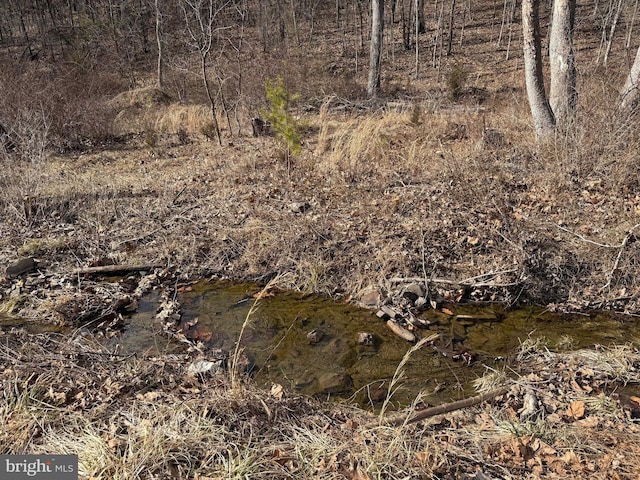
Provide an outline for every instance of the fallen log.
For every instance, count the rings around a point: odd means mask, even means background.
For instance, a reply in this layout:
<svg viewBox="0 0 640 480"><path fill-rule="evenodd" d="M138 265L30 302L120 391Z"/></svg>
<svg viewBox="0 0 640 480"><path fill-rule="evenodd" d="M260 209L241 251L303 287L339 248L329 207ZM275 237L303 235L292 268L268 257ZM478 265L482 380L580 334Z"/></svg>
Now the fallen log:
<svg viewBox="0 0 640 480"><path fill-rule="evenodd" d="M152 264L132 265L110 265L90 267L86 267L78 269L73 272L74 275L96 274L103 273L122 273L149 270L156 268L162 268L164 265L157 263Z"/></svg>
<svg viewBox="0 0 640 480"><path fill-rule="evenodd" d="M368 426L373 427L379 425L398 426L413 423L438 415L447 413L472 406L505 394L509 391L509 387L501 387L480 395L465 399L425 409L416 413L411 418L404 414L396 414L383 419L378 423L373 423Z"/></svg>

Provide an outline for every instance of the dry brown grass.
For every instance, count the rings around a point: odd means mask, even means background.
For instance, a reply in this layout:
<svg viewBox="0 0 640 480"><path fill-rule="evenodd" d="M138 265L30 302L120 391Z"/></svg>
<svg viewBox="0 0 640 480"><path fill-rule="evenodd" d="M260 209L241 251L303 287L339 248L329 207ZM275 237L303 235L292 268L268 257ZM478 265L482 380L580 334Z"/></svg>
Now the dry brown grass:
<svg viewBox="0 0 640 480"><path fill-rule="evenodd" d="M624 296L626 307L633 312L637 293L633 241L619 247L635 221L636 203L633 175L635 144L632 136L614 150L585 133L597 119L590 115L570 136L542 146L533 144L524 105L516 103L497 111L454 109L432 111L410 104L351 118L324 106L319 117L307 115L302 120L309 125L304 151L289 170L278 158L278 146L269 138L236 138L233 147L220 149L208 143L174 146L163 143L151 150L121 152L107 151L74 157L50 158L47 162L23 163L8 158L2 202L5 215L6 245L17 250L32 239L40 239L39 255L47 257L51 268L69 268L69 261L78 264L108 257L116 261L163 261L186 274L216 273L240 279L255 279L271 272L293 272L289 285L304 290L355 293L368 284L384 284L392 276L428 275L453 279L467 278L491 271L516 270L498 281L502 284L514 283L515 289L497 290L501 298L560 303L580 308ZM192 110L170 105L155 125L177 126ZM308 201L312 209L300 215L289 211L288 205L295 201ZM490 127L499 140L489 143L482 133ZM194 115L194 129L202 117ZM74 259L63 254L73 250Z"/></svg>
<svg viewBox="0 0 640 480"><path fill-rule="evenodd" d="M586 474L597 479L631 475L638 466L637 424L627 418L616 400L603 392L590 394L564 390L565 382L577 380L583 386L614 385L622 379L620 368L605 366L612 361L630 374L640 359L632 349L555 354L531 351L519 369L521 375L508 394L489 405L482 405L402 427L368 426L374 415L342 404L329 405L275 390L273 395L241 381L233 387L226 373L191 376L185 372L191 362L207 354L142 354L125 358L82 336L64 339L53 334L30 335L20 331L4 332L0 355L4 368L0 375L2 394L0 443L3 453L79 453L80 478L140 479L163 478L343 478L396 479L425 476L471 478L478 470L488 477L508 475L518 479L532 473L544 478L579 478ZM522 401L522 392L534 390L549 412L543 416L520 420L516 412ZM583 418L568 418L564 412L575 401L583 402L587 411ZM559 366L572 364L571 372Z"/></svg>
<svg viewBox="0 0 640 480"><path fill-rule="evenodd" d="M291 92L303 94L298 113L305 132L303 152L288 166L281 160L280 147L270 138L229 137L223 148L202 139L209 111L201 104L181 104L154 88L138 88L116 95L124 86L105 74L85 93L83 79L66 84L39 77L37 71L0 71L0 84L9 93L0 102L20 141L19 152L0 155L0 263L7 266L20 255L35 256L44 275L2 280L0 310L40 321L85 324L124 293L121 282L98 282L69 274L77 267L97 263L163 263L181 279L214 275L251 281L289 272L283 287L355 297L370 284L391 291L391 278L420 276L454 281L492 272L504 272L490 285L465 290L463 299L544 303L552 309L611 308L640 313L640 270L635 228L640 207L637 118L626 124L613 121L615 87L623 84L624 49L615 48L608 69L595 66L589 19L579 23L580 102L575 126L544 145L535 144L525 95L518 32L514 32L510 59L495 41L499 22L490 21L491 7L470 21L465 43L433 70L426 55L418 77L411 76L414 55L396 48L385 59L385 101L377 105L360 100L366 72L355 68L355 52L329 40L308 59L293 48L286 62L251 54L255 69L242 94L228 91L241 127L263 106L263 78L284 74ZM0 446L3 453L80 452L83 478L326 478L373 479L501 477L580 478L633 478L640 464L637 425L611 394L611 386L637 381L638 353L629 348L554 354L532 339L519 350L519 372L511 392L492 406L482 406L409 426L366 428L374 416L361 410L288 395L277 397L228 377L190 378L184 374L190 355L122 358L82 337L62 338L1 332ZM447 74L457 62L467 71L457 103L448 98ZM526 391L536 392L546 414L522 419L517 415ZM476 383L483 389L505 381L505 372L494 372ZM583 403L587 415L579 419L565 413L573 402ZM435 300L455 290L434 282L429 288ZM296 214L288 205L304 200L311 208ZM115 134L130 134L128 143L106 142ZM195 83L187 93L191 102L201 96ZM421 52L429 52L430 37L421 38ZM29 88L15 90L16 79Z"/></svg>

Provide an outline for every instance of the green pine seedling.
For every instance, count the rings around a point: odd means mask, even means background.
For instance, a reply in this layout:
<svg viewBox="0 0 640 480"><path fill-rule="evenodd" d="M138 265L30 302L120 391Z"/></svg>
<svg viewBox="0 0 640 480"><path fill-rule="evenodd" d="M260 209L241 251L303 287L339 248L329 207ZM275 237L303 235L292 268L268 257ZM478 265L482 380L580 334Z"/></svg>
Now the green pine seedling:
<svg viewBox="0 0 640 480"><path fill-rule="evenodd" d="M290 93L284 83L282 77L278 77L275 81L268 78L265 82L265 89L267 98L270 104L270 110L262 112L263 117L267 120L279 140L286 146L287 152L287 156L296 156L301 150L301 138L298 123L288 110L291 103L299 99L299 95Z"/></svg>

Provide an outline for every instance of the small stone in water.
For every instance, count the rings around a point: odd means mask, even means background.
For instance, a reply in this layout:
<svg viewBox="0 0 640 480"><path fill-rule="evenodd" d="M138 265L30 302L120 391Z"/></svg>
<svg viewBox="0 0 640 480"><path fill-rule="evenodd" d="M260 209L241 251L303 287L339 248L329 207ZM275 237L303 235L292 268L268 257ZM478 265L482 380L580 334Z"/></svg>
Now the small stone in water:
<svg viewBox="0 0 640 480"><path fill-rule="evenodd" d="M354 385L353 380L349 375L342 373L328 373L321 376L318 380L318 384L320 392L325 394L330 393L334 393L332 394L347 392L352 390Z"/></svg>
<svg viewBox="0 0 640 480"><path fill-rule="evenodd" d="M386 319L389 318L394 319L399 316L399 313L392 308L385 305L381 307L379 311L376 314L376 316L382 319Z"/></svg>
<svg viewBox="0 0 640 480"><path fill-rule="evenodd" d="M420 310L426 310L428 307L428 303L426 298L421 296L416 299L414 303L415 308L419 309Z"/></svg>
<svg viewBox="0 0 640 480"><path fill-rule="evenodd" d="M424 297L425 293L424 289L421 284L415 283L411 283L404 288L402 295L404 298L408 298L410 301L414 302L420 297Z"/></svg>
<svg viewBox="0 0 640 480"><path fill-rule="evenodd" d="M357 343L360 345L373 345L374 341L374 338L372 334L367 332L358 332L357 337Z"/></svg>
<svg viewBox="0 0 640 480"><path fill-rule="evenodd" d="M324 336L323 332L315 329L307 333L307 338L310 344L316 344L320 342Z"/></svg>
<svg viewBox="0 0 640 480"><path fill-rule="evenodd" d="M368 307L375 307L380 304L381 300L382 300L380 292L377 289L373 288L366 291L362 294L360 298L360 302L363 306Z"/></svg>

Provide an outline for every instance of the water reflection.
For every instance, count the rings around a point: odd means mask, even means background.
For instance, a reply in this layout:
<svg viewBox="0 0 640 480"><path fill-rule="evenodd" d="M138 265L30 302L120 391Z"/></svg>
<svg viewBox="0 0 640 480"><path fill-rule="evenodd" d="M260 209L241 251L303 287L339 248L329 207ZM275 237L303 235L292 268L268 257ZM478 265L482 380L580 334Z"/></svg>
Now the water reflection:
<svg viewBox="0 0 640 480"><path fill-rule="evenodd" d="M411 344L393 335L382 321L369 311L324 297L285 293L262 299L255 314L247 320L252 294L260 289L254 285L233 285L225 283L202 283L182 295L183 323L191 322L198 335L202 335L215 347L233 350L243 322L249 321L241 343L256 365L255 379L262 384L279 383L290 389L313 395L350 395L357 390L360 403L374 402L386 394L388 383ZM414 353L405 366L402 386L393 397L402 404L408 403L421 391L428 392L427 401L434 404L461 398L472 393L470 382L483 374L487 368L504 368L517 347L529 336L545 337L551 348L581 348L595 345L640 341L640 330L635 319L603 314L583 315L552 315L537 307L506 311L501 305L475 306L457 306L449 306L454 315L429 310L422 316L431 323L430 328L418 331L421 336L439 333L440 340ZM371 334L373 341L369 344L358 344L358 336L364 332Z"/></svg>

